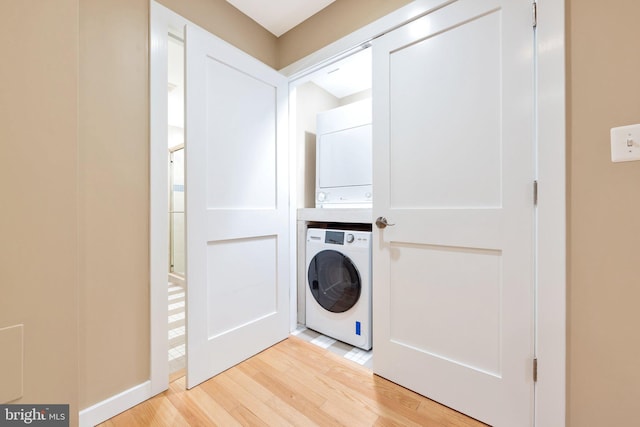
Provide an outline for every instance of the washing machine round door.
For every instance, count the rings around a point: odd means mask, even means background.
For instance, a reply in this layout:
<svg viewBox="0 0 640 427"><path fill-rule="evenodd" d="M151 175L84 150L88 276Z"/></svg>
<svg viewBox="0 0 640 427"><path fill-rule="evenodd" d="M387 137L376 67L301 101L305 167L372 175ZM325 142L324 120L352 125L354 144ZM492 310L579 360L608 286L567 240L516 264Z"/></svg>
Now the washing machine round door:
<svg viewBox="0 0 640 427"><path fill-rule="evenodd" d="M331 312L340 313L347 311L356 304L360 296L362 287L360 275L354 263L346 256L338 251L330 250L324 250L315 255L310 262L308 270L308 283L310 291L316 301L325 309Z"/></svg>

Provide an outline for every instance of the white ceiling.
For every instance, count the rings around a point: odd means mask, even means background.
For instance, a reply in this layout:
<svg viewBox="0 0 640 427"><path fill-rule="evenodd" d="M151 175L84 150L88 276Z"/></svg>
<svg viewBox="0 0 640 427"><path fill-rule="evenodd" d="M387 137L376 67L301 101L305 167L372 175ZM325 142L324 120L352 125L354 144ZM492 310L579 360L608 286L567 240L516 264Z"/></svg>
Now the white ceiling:
<svg viewBox="0 0 640 427"><path fill-rule="evenodd" d="M365 49L359 52L321 69L311 74L307 78L339 99L372 88L372 64L371 49Z"/></svg>
<svg viewBox="0 0 640 427"><path fill-rule="evenodd" d="M339 99L371 88L371 49L365 49L324 67L302 78L299 82L311 81ZM178 99L184 95L183 86L183 44L174 38L170 37L168 46L169 62L168 72L170 95ZM322 8L321 3L327 5L336 0L268 0L269 2L279 5L278 9L289 3L303 4L308 8L312 2L316 8ZM226 0L231 3L251 2L265 4L267 0ZM287 25L296 25L295 21L291 20ZM306 9L308 13L313 9Z"/></svg>
<svg viewBox="0 0 640 427"><path fill-rule="evenodd" d="M336 0L226 0L246 15L250 17L259 24L278 37L335 1Z"/></svg>

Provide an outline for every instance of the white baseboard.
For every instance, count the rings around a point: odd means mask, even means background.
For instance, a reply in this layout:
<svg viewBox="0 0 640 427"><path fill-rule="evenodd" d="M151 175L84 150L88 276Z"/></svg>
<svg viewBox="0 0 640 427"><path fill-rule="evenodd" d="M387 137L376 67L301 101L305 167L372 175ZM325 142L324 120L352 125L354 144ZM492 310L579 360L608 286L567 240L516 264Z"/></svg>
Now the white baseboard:
<svg viewBox="0 0 640 427"><path fill-rule="evenodd" d="M173 283L180 285L184 287L186 285L186 281L185 278L175 274L171 273L169 273L168 276L168 282Z"/></svg>
<svg viewBox="0 0 640 427"><path fill-rule="evenodd" d="M111 397L88 408L81 410L79 414L79 427L92 427L105 421L120 413L125 411L142 402L152 397L151 388L151 381L147 381Z"/></svg>

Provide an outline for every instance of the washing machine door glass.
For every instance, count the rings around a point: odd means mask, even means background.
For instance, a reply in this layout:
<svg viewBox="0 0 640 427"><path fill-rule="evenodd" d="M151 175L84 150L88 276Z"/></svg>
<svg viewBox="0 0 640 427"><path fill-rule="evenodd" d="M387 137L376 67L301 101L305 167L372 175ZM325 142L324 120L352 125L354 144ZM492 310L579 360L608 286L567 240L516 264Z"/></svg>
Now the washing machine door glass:
<svg viewBox="0 0 640 427"><path fill-rule="evenodd" d="M310 262L308 270L308 283L310 291L314 298L324 309L336 313L341 313L347 311L357 303L361 293L361 279L357 269L351 260L342 253L332 250L324 250L315 255Z"/></svg>

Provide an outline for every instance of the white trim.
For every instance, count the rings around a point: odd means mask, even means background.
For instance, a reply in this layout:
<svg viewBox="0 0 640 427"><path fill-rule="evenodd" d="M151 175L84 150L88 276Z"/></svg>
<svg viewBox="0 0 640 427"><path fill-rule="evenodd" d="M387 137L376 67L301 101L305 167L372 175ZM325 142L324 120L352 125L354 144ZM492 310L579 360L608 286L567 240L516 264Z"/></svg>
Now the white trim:
<svg viewBox="0 0 640 427"><path fill-rule="evenodd" d="M150 1L150 159L150 307L150 380L152 393L157 394L167 389L169 376L168 351L168 322L167 282L169 252L168 231L169 227L168 208L168 169L167 165L168 149L167 140L168 136L167 123L168 100L167 85L168 80L167 51L168 35L172 12L154 1Z"/></svg>
<svg viewBox="0 0 640 427"><path fill-rule="evenodd" d="M120 393L79 412L79 427L86 427L94 426L103 422L152 397L151 386L151 381L147 381Z"/></svg>
<svg viewBox="0 0 640 427"><path fill-rule="evenodd" d="M186 284L185 278L179 275L173 273L169 273L167 279L169 283L174 283L180 285L184 287Z"/></svg>
<svg viewBox="0 0 640 427"><path fill-rule="evenodd" d="M298 292L297 257L298 253L297 246L298 237L297 218L297 154L297 137L296 133L297 121L297 105L296 86L289 82L288 89L288 117L289 133L288 137L289 149L289 163L288 167L289 183L289 216L290 220L289 229L289 242L290 246L289 257L290 266L289 270L290 284L290 332L296 331L298 323Z"/></svg>
<svg viewBox="0 0 640 427"><path fill-rule="evenodd" d="M537 0L538 6L537 44L538 72L537 92L538 108L538 122L537 126L539 167L538 172L539 189L538 210L539 231L538 236L538 274L537 335L538 381L536 387L536 427L565 426L566 408L566 192L566 154L565 111L565 0Z"/></svg>
<svg viewBox="0 0 640 427"><path fill-rule="evenodd" d="M437 9L459 0L416 0L332 43L301 59L281 69L280 72L292 79L296 79L302 75L316 70L351 54L362 45L396 28L421 17Z"/></svg>

